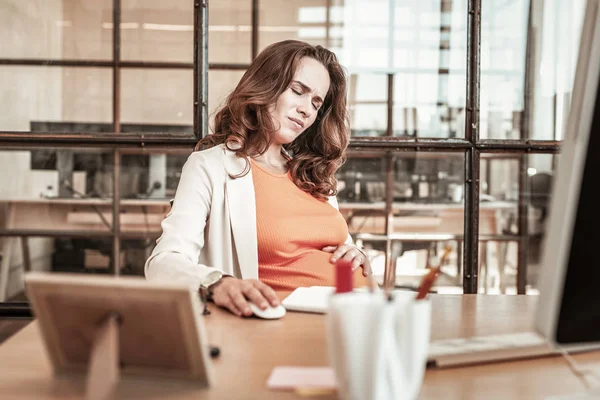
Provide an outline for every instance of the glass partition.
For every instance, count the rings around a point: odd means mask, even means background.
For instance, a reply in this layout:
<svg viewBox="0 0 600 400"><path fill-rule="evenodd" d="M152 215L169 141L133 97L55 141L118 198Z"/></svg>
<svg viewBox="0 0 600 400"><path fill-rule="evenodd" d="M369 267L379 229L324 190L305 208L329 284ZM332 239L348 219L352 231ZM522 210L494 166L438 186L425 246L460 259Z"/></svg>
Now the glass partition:
<svg viewBox="0 0 600 400"><path fill-rule="evenodd" d="M95 60L110 60L112 56L112 10L113 0L4 0L0 6L0 37L2 37L2 52L0 57L14 59L36 59L59 60L63 59L80 60L90 59Z"/></svg>
<svg viewBox="0 0 600 400"><path fill-rule="evenodd" d="M121 119L122 123L153 125L167 125L179 127L178 131L193 133L193 70L149 69L122 69L121 74ZM161 131L155 128L154 132Z"/></svg>
<svg viewBox="0 0 600 400"><path fill-rule="evenodd" d="M211 2L209 6L209 42L208 47L210 63L243 64L250 64L252 57L251 51L252 33L252 2L247 0L221 0ZM209 87L213 84L219 83L211 80Z"/></svg>
<svg viewBox="0 0 600 400"><path fill-rule="evenodd" d="M149 0L121 0L121 60L172 62L182 62L193 63L194 15L194 2L187 0L172 0L168 2Z"/></svg>
<svg viewBox="0 0 600 400"><path fill-rule="evenodd" d="M63 67L15 66L0 65L2 80L2 89L0 93L0 105L4 115L0 122L0 129L7 131L25 131L46 132L56 130L74 132L79 130L75 123L90 123L105 124L112 122L112 74L111 69ZM55 123L65 123L59 129ZM46 125L54 123L53 127Z"/></svg>
<svg viewBox="0 0 600 400"><path fill-rule="evenodd" d="M523 279L526 284L526 293L537 294L537 286L540 269L542 242L545 237L550 205L552 188L558 156L549 154L536 154L525 156L520 155L504 156L498 154L485 156L482 171L482 181L488 194L481 197L479 230L480 274L479 291L483 293L498 294L513 294L517 292L518 280ZM494 215L493 224L486 226L481 215L489 211L495 203L497 205ZM524 179L520 179L520 169L527 171ZM522 206L523 214L519 213Z"/></svg>
<svg viewBox="0 0 600 400"><path fill-rule="evenodd" d="M455 292L461 289L460 258L461 245L464 240L464 201L463 197L464 177L464 153L417 153L413 152L381 153L353 153L338 173L338 198L340 211L347 221L350 233L357 242L366 248L377 280L382 283L386 267L395 269L395 286L416 288L434 257L442 252L448 245L452 250L444 261L443 272L436 290ZM394 183L388 188L388 182Z"/></svg>
<svg viewBox="0 0 600 400"><path fill-rule="evenodd" d="M473 275L462 281L462 268L485 268L482 263L503 253L492 242L506 242L506 265L515 265L519 294L535 288L535 276L512 261L535 253L517 245L531 234L515 233L507 216L526 201L527 169L555 164L568 109L584 2L549 1L542 10L524 0L481 2L481 22L470 13L467 0L374 0L255 1L237 0L210 2L209 21L194 20L194 1L178 0L167 5L157 1L59 0L23 2L12 0L1 3L3 48L0 99L5 114L0 126L0 145L11 168L25 162L33 172L4 176L3 207L15 199L44 202L86 203L71 211L71 223L79 222L71 237L87 232L90 238L119 244L126 253L121 272L139 274L140 262L129 259L128 251L147 252L159 231L158 223L174 193L182 163L205 122L196 117L199 105L206 101L211 117L236 85L255 52L280 39L300 39L333 49L349 74L348 107L351 119L350 159L338 174L340 205L353 234L381 258L381 243L366 234L403 244L394 257L398 271L410 276L403 266L416 266L419 272L446 243L453 245L440 286L476 292ZM209 60L208 98L195 99L194 63L202 49L193 33L207 27ZM119 179L119 232L111 232L113 179ZM416 234L442 234L434 244L412 244ZM490 243L485 250L464 227L465 220L479 227L480 241ZM502 209L498 227L490 222L497 203L509 203L509 213ZM51 235L50 229L35 232L43 218L38 218L25 236ZM142 134L157 132L162 147L143 141ZM126 138L133 132L142 138L136 144L112 138L111 132ZM189 143L169 142L171 133L188 133ZM90 198L77 198L64 186L65 181ZM47 217L45 205L31 214ZM469 263L476 251L481 265ZM415 277L396 283L411 286ZM479 197L478 209L468 200ZM96 139L102 139L105 148L97 148ZM62 223L51 226L58 233L63 227ZM527 232L535 228L534 222L527 222ZM480 29L481 41L471 39ZM170 151L187 146L180 155Z"/></svg>

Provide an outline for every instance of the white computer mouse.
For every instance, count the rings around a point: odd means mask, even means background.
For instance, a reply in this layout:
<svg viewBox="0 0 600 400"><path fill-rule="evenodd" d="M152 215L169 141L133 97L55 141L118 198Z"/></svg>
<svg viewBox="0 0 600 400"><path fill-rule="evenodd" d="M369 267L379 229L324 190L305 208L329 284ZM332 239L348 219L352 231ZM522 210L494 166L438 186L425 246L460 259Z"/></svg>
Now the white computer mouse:
<svg viewBox="0 0 600 400"><path fill-rule="evenodd" d="M283 317L286 313L286 309L281 305L274 307L270 306L263 310L252 302L249 302L249 305L254 315L257 317L265 319L278 319Z"/></svg>

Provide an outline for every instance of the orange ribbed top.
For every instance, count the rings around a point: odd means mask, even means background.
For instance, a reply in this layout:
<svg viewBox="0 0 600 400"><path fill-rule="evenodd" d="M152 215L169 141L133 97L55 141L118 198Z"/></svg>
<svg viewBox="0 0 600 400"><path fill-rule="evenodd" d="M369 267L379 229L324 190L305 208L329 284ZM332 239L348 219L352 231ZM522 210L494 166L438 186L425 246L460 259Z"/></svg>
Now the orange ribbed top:
<svg viewBox="0 0 600 400"><path fill-rule="evenodd" d="M335 266L329 262L331 254L320 250L326 246L336 246L346 241L348 232L346 223L342 215L326 201L320 201L297 187L293 182L289 174L275 174L264 169L257 163L251 160L253 180L255 190L259 275L259 279L276 290L291 290L303 286L335 286ZM354 273L354 286L367 285L360 268Z"/></svg>

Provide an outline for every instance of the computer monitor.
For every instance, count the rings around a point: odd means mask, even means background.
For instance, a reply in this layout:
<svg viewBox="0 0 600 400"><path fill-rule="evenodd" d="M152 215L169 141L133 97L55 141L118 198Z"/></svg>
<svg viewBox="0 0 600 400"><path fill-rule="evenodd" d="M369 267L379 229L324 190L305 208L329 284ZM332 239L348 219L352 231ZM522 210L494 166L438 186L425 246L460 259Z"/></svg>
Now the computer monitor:
<svg viewBox="0 0 600 400"><path fill-rule="evenodd" d="M572 350L600 348L600 261L600 198L597 194L600 176L600 91L599 87L600 65L600 0L588 0L583 25L571 105L566 133L563 143L551 200L548 226L541 259L540 294L535 319L535 329L551 343Z"/></svg>

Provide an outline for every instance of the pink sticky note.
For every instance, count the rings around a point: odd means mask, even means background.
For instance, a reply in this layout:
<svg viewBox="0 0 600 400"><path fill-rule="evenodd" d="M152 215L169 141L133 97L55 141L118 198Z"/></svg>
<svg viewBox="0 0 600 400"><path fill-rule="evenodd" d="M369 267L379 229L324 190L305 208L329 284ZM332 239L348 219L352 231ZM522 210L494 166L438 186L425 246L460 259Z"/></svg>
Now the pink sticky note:
<svg viewBox="0 0 600 400"><path fill-rule="evenodd" d="M336 384L335 375L333 369L329 367L302 367L280 366L273 369L267 381L267 387L270 389L288 389L292 390L296 388L313 388L336 389Z"/></svg>

